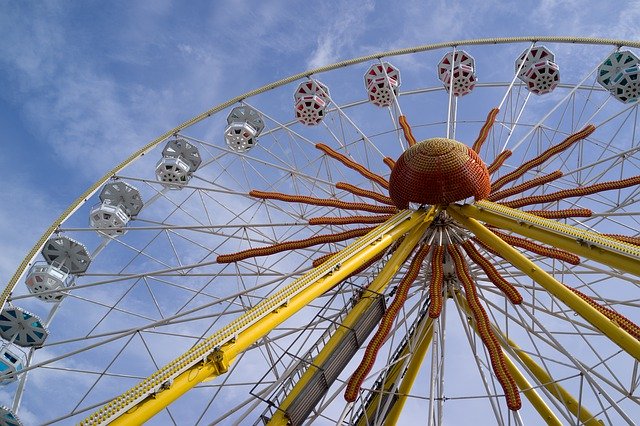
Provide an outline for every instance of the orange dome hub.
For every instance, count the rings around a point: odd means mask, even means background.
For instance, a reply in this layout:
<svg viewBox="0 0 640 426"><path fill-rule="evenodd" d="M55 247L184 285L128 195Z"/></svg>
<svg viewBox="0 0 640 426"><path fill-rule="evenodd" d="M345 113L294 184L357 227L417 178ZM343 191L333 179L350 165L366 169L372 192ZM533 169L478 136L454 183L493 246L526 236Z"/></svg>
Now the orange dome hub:
<svg viewBox="0 0 640 426"><path fill-rule="evenodd" d="M472 196L477 200L485 198L489 195L491 188L487 167L476 153L469 147L455 140L444 138L432 138L416 144L405 151L398 159L391 173L389 185L390 196L397 207L401 209L407 208L410 202L421 204L447 204L465 199Z"/></svg>

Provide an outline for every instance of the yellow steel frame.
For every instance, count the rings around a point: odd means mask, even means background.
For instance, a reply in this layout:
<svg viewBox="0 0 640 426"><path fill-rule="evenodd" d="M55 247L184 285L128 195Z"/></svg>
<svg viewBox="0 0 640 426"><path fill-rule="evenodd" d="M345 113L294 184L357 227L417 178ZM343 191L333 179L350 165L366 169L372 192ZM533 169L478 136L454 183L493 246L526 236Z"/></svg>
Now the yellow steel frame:
<svg viewBox="0 0 640 426"><path fill-rule="evenodd" d="M139 158L143 156L168 138L246 99L299 80L312 75L378 59L382 57L389 57L464 45L482 45L491 44L551 42L566 43L599 44L617 46L626 46L640 48L640 42L631 40L581 37L529 36L527 37L506 37L471 39L428 44L416 47L399 49L367 55L339 62L298 73L247 92L230 99L209 109L166 132L139 149L122 162L107 172L98 180L88 188L61 213L57 219L49 226L20 263L16 270L0 294L0 309L5 304L17 284L34 260L45 243L58 228L92 196L107 181ZM159 371L157 376L164 376Z"/></svg>
<svg viewBox="0 0 640 426"><path fill-rule="evenodd" d="M420 331L413 340L418 343L412 354L409 344L403 352L403 355L410 356L410 360L404 373L404 376L397 392L398 397L391 407L385 419L384 425L396 425L406 402L408 396L414 384L433 337L433 319L426 315L418 326ZM402 373L401 363L397 362L389 372L383 389L388 389L389 385L397 380L397 376ZM373 414L373 411L377 405L376 400L380 396L376 395L376 398L366 412L370 419Z"/></svg>
<svg viewBox="0 0 640 426"><path fill-rule="evenodd" d="M225 373L237 355L245 350L277 326L316 298L330 289L413 228L424 223L425 218L433 218L433 210L428 213L424 211L413 212L404 210L366 235L360 238L324 263L286 286L267 299L263 300L243 315L201 342L142 382L109 403L80 423L84 425L97 424L134 425L143 423L199 383Z"/></svg>
<svg viewBox="0 0 640 426"><path fill-rule="evenodd" d="M562 425L562 423L540 396L535 388L533 388L524 375L518 368L508 355L504 351L504 342L500 339L498 339L503 347L503 355L509 371L514 378L518 387L536 410L548 425ZM464 311L475 333L480 337L475 322L470 319L473 315L466 301L462 296L459 291L455 291L454 296L457 303ZM502 334L495 325L491 324L495 332ZM536 365L534 360L530 360ZM544 381L540 383L549 383ZM569 401L565 399L563 402ZM538 379L540 378L536 375Z"/></svg>
<svg viewBox="0 0 640 426"><path fill-rule="evenodd" d="M506 341L510 347L532 375L539 381L558 402L566 406L573 415L578 416L581 422L587 426L602 426L602 422L595 418L589 410L577 400L565 389L551 377L547 371L510 339L503 335L503 339L499 339L504 348L504 342ZM499 331L494 327L497 332Z"/></svg>
<svg viewBox="0 0 640 426"><path fill-rule="evenodd" d="M449 207L449 211L457 211L464 215L497 227L509 230L524 236L571 252L635 275L640 277L640 247L630 244L590 231L578 228L497 204L484 200L471 205L458 206L454 205Z"/></svg>
<svg viewBox="0 0 640 426"><path fill-rule="evenodd" d="M609 319L547 273L476 220L465 215L469 212L475 214L480 210L475 208L462 208L458 206L450 206L446 210L451 216L474 234L478 238L497 252L514 266L530 277L552 295L556 297L581 316L629 354L640 361L640 342L629 334L616 323Z"/></svg>
<svg viewBox="0 0 640 426"><path fill-rule="evenodd" d="M421 223L409 232L383 268L364 291L361 298L345 317L343 321L293 388L281 403L279 408L269 422L269 426L285 425L289 422L285 415L285 411L289 406L305 389L307 384L321 365L335 350L343 339L347 337L353 326L374 302L380 293L382 293L416 246L421 240L426 230L433 220L438 212L437 208L431 208Z"/></svg>

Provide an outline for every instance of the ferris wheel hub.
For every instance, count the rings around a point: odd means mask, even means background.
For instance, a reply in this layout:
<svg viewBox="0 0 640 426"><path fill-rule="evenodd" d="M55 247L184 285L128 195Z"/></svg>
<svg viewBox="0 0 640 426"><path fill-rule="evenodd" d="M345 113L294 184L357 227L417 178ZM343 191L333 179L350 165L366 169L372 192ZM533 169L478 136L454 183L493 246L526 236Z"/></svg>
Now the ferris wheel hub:
<svg viewBox="0 0 640 426"><path fill-rule="evenodd" d="M472 196L477 200L485 198L489 195L491 188L487 167L474 150L460 142L445 138L430 138L409 148L400 156L390 176L389 189L390 196L398 208L406 208L411 202L421 204L441 205L459 201Z"/></svg>

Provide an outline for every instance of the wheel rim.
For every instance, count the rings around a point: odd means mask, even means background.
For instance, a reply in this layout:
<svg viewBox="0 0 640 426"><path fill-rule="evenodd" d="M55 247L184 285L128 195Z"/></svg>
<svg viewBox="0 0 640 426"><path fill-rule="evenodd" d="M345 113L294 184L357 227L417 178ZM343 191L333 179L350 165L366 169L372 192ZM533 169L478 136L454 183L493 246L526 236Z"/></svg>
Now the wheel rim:
<svg viewBox="0 0 640 426"><path fill-rule="evenodd" d="M254 189L359 202L366 201L334 186L340 180L386 195L382 188L330 159L314 146L321 141L381 175L389 174L383 157L397 158L406 145L397 126L397 104L383 110L361 101L345 103L337 99L342 85L357 84L370 61L349 75L350 67L341 75L310 72L332 90L331 103L321 124L312 128L291 122L291 95L300 75L269 87L283 86L280 92L262 91L243 98L244 104L259 110L266 124L255 148L241 155L225 146L221 136L226 122L211 111L212 119L203 121L220 132L213 133L204 126L181 126L144 148L146 156L116 171L118 179L139 188L146 206L128 227L129 234L104 243L86 224L87 205L66 219L58 231L102 252L95 263L78 281L51 326L52 339L30 359L34 387L47 373L81 377L80 393L88 393L77 408L92 407L122 392L181 352L278 288L281 281L309 270L311 260L329 251L326 245L319 253L314 247L222 265L215 263L215 255L350 229L355 226L308 226L307 221L312 217L346 215L341 209L259 199L247 195ZM597 133L528 175L527 179L559 169L566 173L545 192L637 176L637 144L634 140L636 106L619 104L595 83L595 74L584 80L590 70L575 74L575 81L558 85L551 101L530 95L517 83L506 96L509 83L478 83L470 96L453 100L432 75L425 79L434 86L410 85L411 79L404 73L398 101L419 140L448 133L471 146L490 108L504 100L502 112L480 153L489 164L506 146L515 152L505 167L506 173L590 122L599 124ZM508 328L510 337L599 418L614 424L638 414L637 402L623 394L634 394L638 376L636 362L617 347L603 342L593 329L546 295L529 280L498 258L490 257L525 295L528 308L514 309L480 274L478 286L483 302L494 322ZM201 400L199 413L185 422L228 420L222 408L236 391L248 399L253 394L270 395L270 386L320 333L293 333L285 325L231 366L230 373L192 391L189 404ZM432 417L455 410L455 404L481 405L490 415L514 421L536 414L526 404L518 416L506 410L479 341L463 319L460 327L461 304L451 301L445 322L448 333L462 332L460 342L468 338L479 354L486 387L467 344L467 358L459 360L475 377L470 385L450 367L432 383L446 383L433 396L426 385L409 401L425 407L432 398ZM637 278L583 259L581 266L569 268L561 262L533 255L534 259L560 279L633 318L637 302ZM556 208L591 208L597 215L568 222L608 233L634 235L637 188L628 188L555 203ZM183 190L164 190L152 175L162 147L152 148L175 133L200 149L204 161ZM324 329L372 275L363 273L310 305L292 327L302 329L318 321ZM380 354L382 363L414 320L428 297L428 274L422 273L414 287L397 334ZM75 351L76 340L88 333L105 335L86 342L114 341L100 345L105 350L89 368L68 363L85 362L94 349L51 363L52 358ZM342 414L343 398L332 388L325 410L311 415L336 419ZM628 42L609 42L605 48L595 47L591 63L594 70L617 45L632 45ZM541 389L542 396L564 422L575 421L575 416ZM34 298L16 291L10 302L36 311ZM269 363L246 380L235 368L253 364ZM422 60L433 67L447 50L422 52ZM443 44L472 52L472 47L488 40ZM233 414L254 420L264 409L258 397L252 413ZM480 54L491 48L477 46L478 71L491 69ZM176 313L180 315L173 325L149 327ZM71 331L80 313L94 319ZM431 347L431 354L451 350L441 342ZM510 61L531 44L514 45ZM217 108L225 117L238 99ZM343 62L356 68L373 57ZM349 365L340 378L346 381L356 365ZM581 344L581 358L566 349ZM54 420L75 407L71 406L48 418ZM164 411L158 421L171 421L170 411ZM354 419L358 408L354 406L345 419ZM183 414L180 399L171 410ZM395 52L404 54L429 49L419 48ZM393 64L395 54L385 54L384 58ZM39 407L27 398L24 407ZM510 137L507 132L513 121L516 125ZM80 420L89 410L71 418ZM215 399L200 396L214 392ZM337 243L331 252L347 244ZM389 288L398 284L401 272ZM374 376L364 386L373 386ZM188 316L183 312L199 308Z"/></svg>

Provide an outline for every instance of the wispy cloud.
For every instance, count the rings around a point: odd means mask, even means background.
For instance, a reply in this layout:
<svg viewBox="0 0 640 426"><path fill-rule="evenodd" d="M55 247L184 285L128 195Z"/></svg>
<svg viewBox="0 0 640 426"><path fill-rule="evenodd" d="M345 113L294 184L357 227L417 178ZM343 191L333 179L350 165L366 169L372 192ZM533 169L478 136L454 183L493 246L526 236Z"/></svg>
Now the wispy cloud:
<svg viewBox="0 0 640 426"><path fill-rule="evenodd" d="M9 36L0 46L2 68L15 84L4 96L21 105L24 120L28 123L34 136L49 142L61 161L73 166L85 175L94 178L128 156L132 151L164 130L168 129L187 117L183 115L180 105L193 98L193 94L209 94L215 91L217 65L214 58L201 55L197 61L183 61L196 66L181 66L184 81L173 86L160 87L153 85L163 70L151 70L147 84L125 79L111 71L98 48L92 52L73 38L78 35L63 30L65 20L69 18L69 10L48 5L26 14L15 4L0 19L0 26L15 29L3 32ZM124 31L130 35L129 40L136 48L123 50L136 53L144 44L144 38L160 30L156 22L142 19L125 27ZM139 66L139 55L120 55L117 61L128 61L123 68ZM196 96L196 107L203 108L204 100ZM188 56L193 53L176 47L176 51ZM144 16L144 11L138 11L136 15ZM155 18L161 13L156 10Z"/></svg>
<svg viewBox="0 0 640 426"><path fill-rule="evenodd" d="M361 2L340 2L337 6L333 4L324 8L321 12L331 16L316 34L315 48L307 62L309 68L314 68L335 62L340 59L345 59L344 55L353 52L358 40L366 31L369 23L368 18L374 7L373 1L363 1Z"/></svg>
<svg viewBox="0 0 640 426"><path fill-rule="evenodd" d="M7 201L7 207L0 209L0 233L2 237L0 241L0 282L7 283L11 276L24 255L38 239L40 235L54 219L57 211L63 208L63 205L50 194L40 188L8 176L0 187L0 198Z"/></svg>
<svg viewBox="0 0 640 426"><path fill-rule="evenodd" d="M119 10L60 2L47 2L36 6L4 2L0 16L0 76L5 84L0 97L16 109L33 137L43 141L44 151L54 152L55 162L46 164L33 153L34 162L23 168L43 169L52 174L64 174L65 185L77 194L87 182L100 175L156 135L211 106L247 90L294 73L358 55L452 39L514 35L546 34L601 35L636 38L639 9L636 0L612 9L604 2L587 10L581 2L552 0L522 2L515 5L496 0L473 4L461 1L411 1L400 4L349 1L296 3L277 1L234 1L201 4L190 9L169 1L125 3ZM60 190L44 180L38 183L16 177L5 178L0 189L0 199L9 200L0 212L0 278L6 281L25 252L66 204ZM416 56L395 57L392 61L407 76L405 88L429 74L436 85L434 57ZM363 98L364 94L360 75L341 76L339 89L332 93L338 101ZM211 119L193 131L205 133L207 139L222 142L220 130L225 124L222 115ZM152 179L154 158L146 158L136 165ZM173 356L171 345L159 340L158 351L163 361ZM280 108L291 119L291 104L278 101L270 103L268 112ZM230 212L245 210L245 202L225 205ZM495 65L512 67L512 58L506 56L495 61ZM273 264L280 269L295 270L298 265L282 262ZM253 219L263 223L271 219L257 212ZM121 260L105 256L100 259L100 265ZM22 413L26 424L35 423L28 413ZM153 217L167 216L159 206ZM24 145L35 151L33 141L24 141ZM84 316L84 312L71 310L69 315ZM207 291L221 291L215 282ZM109 300L99 292L95 293L97 300ZM15 166L8 160L0 160L0 164ZM163 247L168 254L171 248L166 243Z"/></svg>

